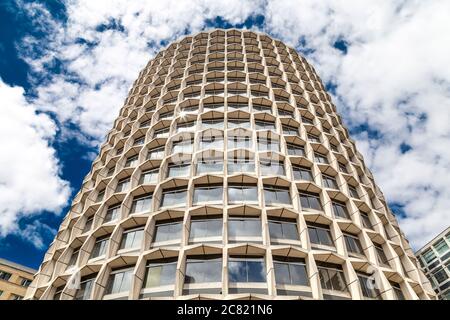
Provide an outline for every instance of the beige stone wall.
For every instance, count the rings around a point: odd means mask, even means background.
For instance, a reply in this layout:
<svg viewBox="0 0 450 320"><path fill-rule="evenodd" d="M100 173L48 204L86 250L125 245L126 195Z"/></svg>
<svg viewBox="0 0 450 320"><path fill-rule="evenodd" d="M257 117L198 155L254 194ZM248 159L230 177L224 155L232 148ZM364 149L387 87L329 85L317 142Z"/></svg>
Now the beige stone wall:
<svg viewBox="0 0 450 320"><path fill-rule="evenodd" d="M5 264L0 263L0 271L7 272L11 274L11 276L8 281L0 279L0 292L3 292L0 296L0 300L9 300L13 298L13 295L18 295L16 296L24 297L26 293L27 288L21 285L22 280L25 279L33 280L33 274L29 272L18 269Z"/></svg>

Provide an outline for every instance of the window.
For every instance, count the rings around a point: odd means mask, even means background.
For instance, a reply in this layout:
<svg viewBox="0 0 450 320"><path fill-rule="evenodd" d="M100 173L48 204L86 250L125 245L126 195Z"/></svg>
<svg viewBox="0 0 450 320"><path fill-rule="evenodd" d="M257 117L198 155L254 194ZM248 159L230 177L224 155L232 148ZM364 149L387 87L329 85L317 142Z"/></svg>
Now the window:
<svg viewBox="0 0 450 320"><path fill-rule="evenodd" d="M434 249L438 252L439 255L442 255L447 252L449 248L447 244L444 239L439 240L437 243L433 245Z"/></svg>
<svg viewBox="0 0 450 320"><path fill-rule="evenodd" d="M429 264L434 260L436 259L436 256L433 250L431 248L422 254L422 257L427 264Z"/></svg>
<svg viewBox="0 0 450 320"><path fill-rule="evenodd" d="M373 229L373 227L369 217L367 213L361 212L360 211L361 220L364 227L369 229Z"/></svg>
<svg viewBox="0 0 450 320"><path fill-rule="evenodd" d="M302 122L307 124L314 125L313 120L309 118L302 116L301 118Z"/></svg>
<svg viewBox="0 0 450 320"><path fill-rule="evenodd" d="M194 206L196 204L207 202L222 202L223 200L223 186L221 185L197 185L194 189L193 202Z"/></svg>
<svg viewBox="0 0 450 320"><path fill-rule="evenodd" d="M399 284L394 282L390 282L391 285L393 289L394 294L397 300L405 300L405 298Z"/></svg>
<svg viewBox="0 0 450 320"><path fill-rule="evenodd" d="M150 149L147 155L147 160L152 159L160 159L164 157L164 146L161 147Z"/></svg>
<svg viewBox="0 0 450 320"><path fill-rule="evenodd" d="M91 277L86 278L82 278L80 284L80 288L77 290L75 295L74 300L90 300L90 298L95 277L89 276Z"/></svg>
<svg viewBox="0 0 450 320"><path fill-rule="evenodd" d="M432 273L432 275L438 284L440 284L444 282L448 279L448 276L445 269L441 268L438 268L437 270Z"/></svg>
<svg viewBox="0 0 450 320"><path fill-rule="evenodd" d="M308 231L309 237L312 247L316 247L315 245L335 246L334 245L330 231L328 226L310 223L308 225Z"/></svg>
<svg viewBox="0 0 450 320"><path fill-rule="evenodd" d="M299 133L298 128L287 125L283 125L282 127L283 131L283 134L288 135L298 135Z"/></svg>
<svg viewBox="0 0 450 320"><path fill-rule="evenodd" d="M357 273L358 278L361 289L362 295L367 298L374 299L380 299L380 292L377 287L374 279L373 276L360 273Z"/></svg>
<svg viewBox="0 0 450 320"><path fill-rule="evenodd" d="M157 183L159 171L159 169L150 169L152 170L148 170L142 173L139 183L142 184L148 184Z"/></svg>
<svg viewBox="0 0 450 320"><path fill-rule="evenodd" d="M24 297L16 294L12 294L9 299L10 300L23 300Z"/></svg>
<svg viewBox="0 0 450 320"><path fill-rule="evenodd" d="M55 291L54 295L53 296L53 300L60 300L62 293L62 292L64 289L65 285L63 285L61 286L56 288Z"/></svg>
<svg viewBox="0 0 450 320"><path fill-rule="evenodd" d="M261 159L260 162L261 175L280 175L284 176L285 172L284 165L282 161L274 161Z"/></svg>
<svg viewBox="0 0 450 320"><path fill-rule="evenodd" d="M176 220L163 220L156 223L155 228L155 233L154 237L153 242L160 242L174 240L180 240L181 238L182 222L181 218Z"/></svg>
<svg viewBox="0 0 450 320"><path fill-rule="evenodd" d="M108 237L104 237L97 239L92 250L90 258L95 258L103 256L106 254L106 251L108 243Z"/></svg>
<svg viewBox="0 0 450 320"><path fill-rule="evenodd" d="M192 153L193 151L193 139L181 139L181 140L173 142L172 153Z"/></svg>
<svg viewBox="0 0 450 320"><path fill-rule="evenodd" d="M230 238L239 237L262 237L261 225L261 221L259 217L236 217L234 216L229 218L228 223L228 234Z"/></svg>
<svg viewBox="0 0 450 320"><path fill-rule="evenodd" d="M250 172L250 173L255 171L255 166L254 161L253 159L245 158L235 158L231 159L228 159L228 163L227 167L229 175L230 174L244 172Z"/></svg>
<svg viewBox="0 0 450 320"><path fill-rule="evenodd" d="M279 108L278 111L279 116L295 117L294 116L293 111L282 109Z"/></svg>
<svg viewBox="0 0 450 320"><path fill-rule="evenodd" d="M186 162L183 162L179 163L170 163L168 166L168 177L174 177L185 176L189 176L190 168L190 163Z"/></svg>
<svg viewBox="0 0 450 320"><path fill-rule="evenodd" d="M8 281L10 278L12 274L5 271L1 271L0 269L0 280Z"/></svg>
<svg viewBox="0 0 450 320"><path fill-rule="evenodd" d="M258 202L258 193L256 185L247 184L233 185L233 184L228 186L228 202L231 203L257 202Z"/></svg>
<svg viewBox="0 0 450 320"><path fill-rule="evenodd" d="M339 152L338 147L335 145L331 143L330 144L330 149L334 152Z"/></svg>
<svg viewBox="0 0 450 320"><path fill-rule="evenodd" d="M275 130L275 123L273 122L260 120L256 120L255 123L256 130Z"/></svg>
<svg viewBox="0 0 450 320"><path fill-rule="evenodd" d="M251 149L252 147L251 137L249 136L229 136L228 139L228 147L229 149L238 148Z"/></svg>
<svg viewBox="0 0 450 320"><path fill-rule="evenodd" d="M268 138L258 137L257 140L258 146L258 150L261 151L275 151L279 152L279 142L276 140L275 140Z"/></svg>
<svg viewBox="0 0 450 320"><path fill-rule="evenodd" d="M88 218L83 229L83 233L85 233L91 230L93 222L94 217L93 216Z"/></svg>
<svg viewBox="0 0 450 320"><path fill-rule="evenodd" d="M172 118L174 114L174 112L172 111L167 111L169 112L160 113L159 117L160 121L161 119L165 119ZM166 103L170 102L174 102L177 101L177 98L175 98L168 101L165 101L165 103L168 102Z"/></svg>
<svg viewBox="0 0 450 320"><path fill-rule="evenodd" d="M107 175L106 173L107 177L111 177L109 176L113 175L114 171L115 171L115 167L110 167L108 170Z"/></svg>
<svg viewBox="0 0 450 320"><path fill-rule="evenodd" d="M356 236L344 233L344 238L347 250L350 253L362 255L364 255L364 251L363 250L360 242L358 237Z"/></svg>
<svg viewBox="0 0 450 320"><path fill-rule="evenodd" d="M105 189L104 189L100 191L99 191L97 195L96 202L101 202L103 200L105 193Z"/></svg>
<svg viewBox="0 0 450 320"><path fill-rule="evenodd" d="M303 148L303 146L290 143L287 143L287 147L288 155L305 156L304 146Z"/></svg>
<svg viewBox="0 0 450 320"><path fill-rule="evenodd" d="M321 203L320 198L318 194L301 192L300 195L300 200L302 209L306 209L323 210Z"/></svg>
<svg viewBox="0 0 450 320"><path fill-rule="evenodd" d="M139 145L143 145L145 141L145 136L144 136L134 139L134 144L132 145L136 146Z"/></svg>
<svg viewBox="0 0 450 320"><path fill-rule="evenodd" d="M154 133L154 138L164 138L169 136L169 133L170 129L168 126L167 128L163 128L155 130Z"/></svg>
<svg viewBox="0 0 450 320"><path fill-rule="evenodd" d="M143 238L144 230L143 228L137 228L133 229L132 229L124 231L122 237L121 243L120 245L120 249L126 249L137 248L139 247L141 243Z"/></svg>
<svg viewBox="0 0 450 320"><path fill-rule="evenodd" d="M340 162L338 162L339 170L344 173L348 173L348 171L346 165Z"/></svg>
<svg viewBox="0 0 450 320"><path fill-rule="evenodd" d="M223 137L221 136L217 136L203 135L201 138L199 149L222 149L223 147Z"/></svg>
<svg viewBox="0 0 450 320"><path fill-rule="evenodd" d="M320 143L320 139L319 137L315 135L310 133L311 134L307 134L307 138L309 142L318 143Z"/></svg>
<svg viewBox="0 0 450 320"><path fill-rule="evenodd" d="M224 120L222 119L203 119L202 122L202 129L219 129L223 130L224 128ZM222 107L223 107L223 105L219 106Z"/></svg>
<svg viewBox="0 0 450 320"><path fill-rule="evenodd" d="M4 291L2 290L0 290L0 297L1 297Z"/></svg>
<svg viewBox="0 0 450 320"><path fill-rule="evenodd" d="M289 219L281 218L269 217L268 224L269 222L269 231L271 239L280 239L299 240L299 235L297 227L297 223L296 219Z"/></svg>
<svg viewBox="0 0 450 320"><path fill-rule="evenodd" d="M209 217L199 217L195 216L191 218L190 233L190 240L193 240L197 238L220 237L222 236L222 225L223 225L221 216Z"/></svg>
<svg viewBox="0 0 450 320"><path fill-rule="evenodd" d="M313 181L313 178L312 173L310 168L305 167L301 166L294 165L292 166L294 178L296 180L300 180Z"/></svg>
<svg viewBox="0 0 450 320"><path fill-rule="evenodd" d="M309 286L309 281L305 263L305 260L301 258L295 258L278 256L274 256L274 260L275 278L277 284L290 285L294 285Z"/></svg>
<svg viewBox="0 0 450 320"><path fill-rule="evenodd" d="M334 177L323 174L322 175L322 179L323 187L328 188L334 189L338 189L338 187L336 181Z"/></svg>
<svg viewBox="0 0 450 320"><path fill-rule="evenodd" d="M341 266L329 263L325 263L317 261L316 263L318 268L319 275L322 289L327 290L344 292L348 291L346 284L345 277Z"/></svg>
<svg viewBox="0 0 450 320"><path fill-rule="evenodd" d="M231 111L231 109L238 110L244 110L248 112L248 108L249 108L248 104L240 103L236 103L228 102L228 104L227 105L229 110ZM235 93L238 94L244 94L246 95L247 90L244 90L240 93ZM244 119L229 119L228 122L231 120L235 121L236 120L246 120ZM228 93L230 93L230 89L229 88ZM245 122L249 124L248 120ZM238 92L238 90L234 91L237 92ZM229 126L230 128L230 123Z"/></svg>
<svg viewBox="0 0 450 320"><path fill-rule="evenodd" d="M133 167L137 165L138 161L138 155L133 155L135 156L128 157L125 164L125 167Z"/></svg>
<svg viewBox="0 0 450 320"><path fill-rule="evenodd" d="M146 268L146 274L143 287L146 288L150 288L157 287L174 284L176 276L176 272L178 257L174 257L172 258L152 260L148 261Z"/></svg>
<svg viewBox="0 0 450 320"><path fill-rule="evenodd" d="M327 164L328 164L328 160L326 156L322 154L315 152L314 155L314 161L318 163Z"/></svg>
<svg viewBox="0 0 450 320"><path fill-rule="evenodd" d="M212 172L222 172L223 170L223 160L220 158L201 158L197 164L197 175Z"/></svg>
<svg viewBox="0 0 450 320"><path fill-rule="evenodd" d="M32 282L32 280L23 278L22 277L20 285L23 287L28 287Z"/></svg>
<svg viewBox="0 0 450 320"><path fill-rule="evenodd" d="M267 206L284 204L289 205L291 205L291 199L290 195L289 188L276 187L272 186L264 186L264 190L265 204Z"/></svg>
<svg viewBox="0 0 450 320"><path fill-rule="evenodd" d="M116 192L123 192L127 191L130 187L131 183L130 184L130 179L129 177L127 178L121 179L118 183L116 188Z"/></svg>
<svg viewBox="0 0 450 320"><path fill-rule="evenodd" d="M107 210L104 220L104 223L106 223L114 221L118 219L120 215L120 205L119 205L112 207Z"/></svg>
<svg viewBox="0 0 450 320"><path fill-rule="evenodd" d="M350 218L347 208L345 204L334 201L332 201L332 208L335 218L351 219Z"/></svg>
<svg viewBox="0 0 450 320"><path fill-rule="evenodd" d="M106 294L115 294L125 292L129 290L131 286L132 277L132 273L133 269L129 268L124 270L125 269L118 270L111 272L107 285L106 292Z"/></svg>
<svg viewBox="0 0 450 320"><path fill-rule="evenodd" d="M359 199L359 195L355 187L351 185L348 186L349 190L349 195L350 193L351 197Z"/></svg>
<svg viewBox="0 0 450 320"><path fill-rule="evenodd" d="M177 133L180 132L184 132L193 131L196 124L196 122L194 121L189 121L191 122L187 122L179 123L177 125Z"/></svg>
<svg viewBox="0 0 450 320"><path fill-rule="evenodd" d="M249 119L228 119L228 127L229 129L238 128L250 128L250 123Z"/></svg>
<svg viewBox="0 0 450 320"><path fill-rule="evenodd" d="M169 189L163 190L162 194L161 203L161 207L172 206L183 206L186 204L186 200L187 190L184 188L177 188L173 189Z"/></svg>
<svg viewBox="0 0 450 320"><path fill-rule="evenodd" d="M264 259L263 257L243 256L230 256L228 266L229 282L266 282L266 273Z"/></svg>
<svg viewBox="0 0 450 320"><path fill-rule="evenodd" d="M377 259L379 263L380 264L385 266L389 266L389 263L387 258L381 245L377 244L374 244L374 246L376 250L377 255Z"/></svg>
<svg viewBox="0 0 450 320"><path fill-rule="evenodd" d="M199 256L187 256L186 262L185 283L189 284L192 283L220 282L222 281L222 255L201 255Z"/></svg>
<svg viewBox="0 0 450 320"><path fill-rule="evenodd" d="M140 123L140 128L148 127L150 125L151 121L149 118L148 120L146 120Z"/></svg>
<svg viewBox="0 0 450 320"><path fill-rule="evenodd" d="M67 265L67 269L68 269L76 265L77 260L79 255L79 248L75 249L74 249L71 256L68 264Z"/></svg>

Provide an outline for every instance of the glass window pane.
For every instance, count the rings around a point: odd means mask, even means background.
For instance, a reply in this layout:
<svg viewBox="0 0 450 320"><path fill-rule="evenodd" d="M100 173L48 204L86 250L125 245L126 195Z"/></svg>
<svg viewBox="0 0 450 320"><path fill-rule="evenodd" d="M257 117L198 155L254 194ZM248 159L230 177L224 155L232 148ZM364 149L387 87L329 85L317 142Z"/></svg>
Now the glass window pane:
<svg viewBox="0 0 450 320"><path fill-rule="evenodd" d="M333 245L330 232L327 230L323 230L325 229L318 228L317 231L319 239L321 244L326 245L332 246Z"/></svg>
<svg viewBox="0 0 450 320"><path fill-rule="evenodd" d="M281 223L277 222L269 221L269 229L270 237L274 239L283 239L283 233Z"/></svg>
<svg viewBox="0 0 450 320"><path fill-rule="evenodd" d="M309 285L308 277L305 265L299 264L291 264L289 265L291 280L291 284L296 285L310 286Z"/></svg>
<svg viewBox="0 0 450 320"><path fill-rule="evenodd" d="M208 260L192 259L188 258L186 264L185 283L192 283L215 282L222 282L222 262L221 257L213 260Z"/></svg>
<svg viewBox="0 0 450 320"><path fill-rule="evenodd" d="M282 223L283 233L285 239L298 240L299 238L298 232L297 225L296 223Z"/></svg>
<svg viewBox="0 0 450 320"><path fill-rule="evenodd" d="M441 255L447 252L448 248L449 248L447 244L444 239L441 239L441 240L432 246L435 248L439 255Z"/></svg>
<svg viewBox="0 0 450 320"><path fill-rule="evenodd" d="M291 281L289 273L289 267L287 263L274 262L275 274L276 283L279 284L291 284Z"/></svg>
<svg viewBox="0 0 450 320"><path fill-rule="evenodd" d="M320 244L319 239L317 232L318 231L314 228L308 227L308 235L309 233L310 242L316 244Z"/></svg>
<svg viewBox="0 0 450 320"><path fill-rule="evenodd" d="M178 190L174 191L163 191L161 202L161 207L168 206L185 205L186 203L186 199L187 191L185 190Z"/></svg>
<svg viewBox="0 0 450 320"><path fill-rule="evenodd" d="M246 265L244 261L229 261L228 264L228 269L229 281L232 282L247 282L247 274Z"/></svg>
<svg viewBox="0 0 450 320"><path fill-rule="evenodd" d="M329 270L330 280L333 290L342 291L346 291L346 285L344 275L342 271L333 270Z"/></svg>
<svg viewBox="0 0 450 320"><path fill-rule="evenodd" d="M266 280L266 275L264 262L262 259L259 261L247 261L248 269L248 282L265 282Z"/></svg>
<svg viewBox="0 0 450 320"><path fill-rule="evenodd" d="M156 287L166 285L174 284L176 273L176 269L177 263L176 262L158 263L152 264L151 262L147 267L147 273L144 287L147 288Z"/></svg>
<svg viewBox="0 0 450 320"><path fill-rule="evenodd" d="M228 232L230 237L243 236L258 236L258 237L262 236L261 226L261 222L259 218L256 219L252 218L230 218L228 225L229 225Z"/></svg>
<svg viewBox="0 0 450 320"><path fill-rule="evenodd" d="M182 222L175 222L173 223L165 223L157 224L155 228L155 231L154 242L166 241L171 240L180 239L182 224Z"/></svg>
<svg viewBox="0 0 450 320"><path fill-rule="evenodd" d="M89 300L92 288L94 281L94 279L91 279L83 281L80 284L80 289L77 290L74 300Z"/></svg>

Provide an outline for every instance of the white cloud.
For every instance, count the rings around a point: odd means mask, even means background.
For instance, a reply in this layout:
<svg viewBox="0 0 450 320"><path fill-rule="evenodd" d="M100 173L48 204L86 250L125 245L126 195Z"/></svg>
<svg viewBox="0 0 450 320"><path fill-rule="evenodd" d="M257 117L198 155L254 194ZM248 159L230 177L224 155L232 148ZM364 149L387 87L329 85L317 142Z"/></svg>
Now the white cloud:
<svg viewBox="0 0 450 320"><path fill-rule="evenodd" d="M302 1L149 1L72 1L67 2L68 22L64 25L54 21L44 24L50 17L43 6L22 4L35 17L39 17L37 26L47 25L52 31L44 45L28 37L22 45L27 60L41 76L54 57L62 61L68 73L53 76L50 81L36 86L38 98L34 103L37 109L54 113L62 124L63 136L71 134L64 125L70 122L80 127L83 134L95 144L100 142L116 116L130 86L143 66L161 47L160 42L177 40L186 30L194 33L205 27L205 20L220 16L233 23L241 23L252 14L263 14L266 19L265 31L295 46L304 42L311 51L307 56L324 81L331 81L336 84L335 102L350 127L366 124L380 132L382 139L374 139L363 133L355 136L368 164L389 201L403 204L407 215L399 222L416 249L450 223L450 215L447 209L450 196L450 134L448 124L450 120L450 44L447 38L449 29L446 15L450 10L449 1L386 0L371 4L357 0L323 1L306 0ZM98 25L119 22L123 30L97 31ZM344 54L332 46L340 38L348 44L348 53ZM403 142L411 146L410 152L402 154L399 147ZM77 40L81 37L92 45L86 45Z"/></svg>
<svg viewBox="0 0 450 320"><path fill-rule="evenodd" d="M450 43L447 38L449 29L446 13L450 11L450 3L442 1L378 1L375 7L363 2L346 0L329 2L304 1L300 4L293 1L276 1L271 4L267 29L293 43L303 36L308 47L314 49L310 59L325 81L333 81L337 86L335 99L339 109L343 111L345 119L352 127L367 123L371 129L378 130L382 135L381 140L369 139L366 133L356 137L368 164L389 201L403 204L407 217L400 219L400 224L414 246L418 248L450 224L449 204L450 194L450 105ZM344 55L333 47L334 42L342 37L348 44L348 53ZM402 154L399 149L403 142L412 147L409 152Z"/></svg>
<svg viewBox="0 0 450 320"><path fill-rule="evenodd" d="M60 179L58 170L59 166L58 161L55 157L55 151L49 144L56 132L55 124L47 115L37 112L34 108L28 104L23 95L24 91L19 87L11 87L7 85L0 79L0 95L1 99L0 116L2 123L0 127L0 144L2 148L0 155L0 237L12 232L28 238L30 229L27 227L22 231L18 224L20 218L39 213L45 210L58 213L65 204L69 196L69 191L68 183ZM40 247L39 240L36 245Z"/></svg>

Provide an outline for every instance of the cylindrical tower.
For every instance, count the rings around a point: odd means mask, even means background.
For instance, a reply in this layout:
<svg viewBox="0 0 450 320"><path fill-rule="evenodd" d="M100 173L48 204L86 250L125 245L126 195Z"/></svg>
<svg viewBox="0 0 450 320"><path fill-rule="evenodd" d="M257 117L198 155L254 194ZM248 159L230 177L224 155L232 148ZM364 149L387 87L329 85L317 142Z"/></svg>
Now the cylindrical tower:
<svg viewBox="0 0 450 320"><path fill-rule="evenodd" d="M115 299L194 298L233 299L237 298L290 299L431 299L434 293L417 265L417 260L373 178L312 66L292 48L264 34L232 29L205 32L185 37L157 54L139 74L109 134L47 253L27 296L33 299Z"/></svg>

